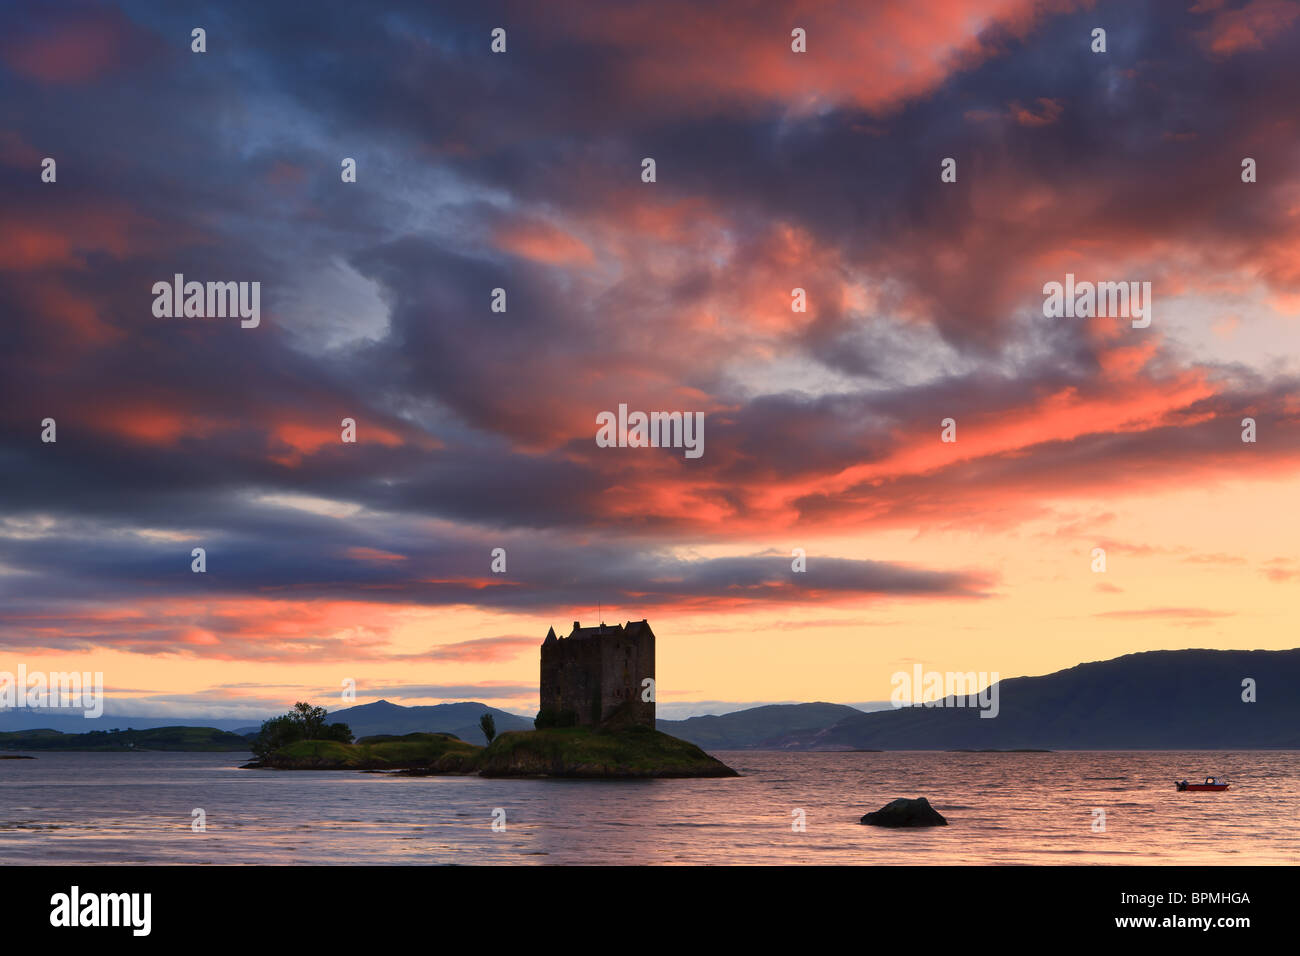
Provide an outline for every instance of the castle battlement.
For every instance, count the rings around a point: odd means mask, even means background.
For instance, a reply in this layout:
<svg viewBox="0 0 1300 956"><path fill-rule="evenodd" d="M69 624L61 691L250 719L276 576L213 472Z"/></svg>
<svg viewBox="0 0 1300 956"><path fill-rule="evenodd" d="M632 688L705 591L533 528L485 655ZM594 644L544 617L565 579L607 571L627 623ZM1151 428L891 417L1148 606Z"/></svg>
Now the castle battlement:
<svg viewBox="0 0 1300 956"><path fill-rule="evenodd" d="M643 680L654 678L654 635L647 620L629 622L625 625L601 625L583 628L577 620L566 637L558 637L552 627L541 645L540 686L540 709L536 722L538 728L554 726L592 726L615 720L619 723L655 726L655 700L643 700Z"/></svg>

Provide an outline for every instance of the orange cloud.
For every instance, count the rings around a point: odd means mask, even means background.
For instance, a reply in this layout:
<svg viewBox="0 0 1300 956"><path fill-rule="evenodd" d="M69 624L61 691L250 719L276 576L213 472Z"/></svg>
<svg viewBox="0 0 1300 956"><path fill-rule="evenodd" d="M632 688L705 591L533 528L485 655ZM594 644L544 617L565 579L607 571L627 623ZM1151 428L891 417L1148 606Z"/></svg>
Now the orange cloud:
<svg viewBox="0 0 1300 956"><path fill-rule="evenodd" d="M1293 0L1253 0L1241 8L1217 12L1209 27L1198 34L1198 40L1212 53L1219 56L1227 56L1247 50L1262 48L1268 39L1284 31L1300 16L1300 6Z"/></svg>
<svg viewBox="0 0 1300 956"><path fill-rule="evenodd" d="M38 7L36 20L22 29L8 30L4 39L0 41L0 58L9 69L22 76L47 84L75 84L101 78L138 58L149 41L120 10L103 7L91 7L71 12L59 11L56 19L53 8L42 10Z"/></svg>
<svg viewBox="0 0 1300 956"><path fill-rule="evenodd" d="M91 646L147 655L232 661L268 661L305 663L387 659L388 636L403 612L399 608L355 601L299 600L270 596L249 598L174 598L136 602L134 607L68 608L40 614L7 614L5 620L9 648L83 648Z"/></svg>
<svg viewBox="0 0 1300 956"><path fill-rule="evenodd" d="M460 663L493 663L514 659L526 653L535 652L540 642L536 636L501 636L477 639L436 646L424 654L417 656L421 660L437 660Z"/></svg>
<svg viewBox="0 0 1300 956"><path fill-rule="evenodd" d="M581 36L612 47L626 66L626 79L643 95L651 109L656 102L707 110L726 102L781 101L798 108L821 102L850 102L870 111L884 112L936 88L954 72L971 68L1000 51L980 36L987 27L999 26L1006 36L1025 37L1044 14L1076 7L1068 0L881 0L869 4L805 1L780 5L741 3L700 4L682 0L643 5L599 5L598 14L572 17L572 28ZM807 53L792 52L791 29L806 30Z"/></svg>
<svg viewBox="0 0 1300 956"><path fill-rule="evenodd" d="M271 449L269 459L287 467L298 467L304 459L327 447L341 444L342 429L338 423L347 415L337 414L327 418L323 415L312 420L294 419L279 421L272 425L268 436ZM403 436L383 425L357 422L357 444L373 443L391 447L398 447L404 444Z"/></svg>
<svg viewBox="0 0 1300 956"><path fill-rule="evenodd" d="M497 247L518 256L550 265L591 265L595 260L590 249L580 239L550 223L534 219L529 219L511 223L498 229L494 237Z"/></svg>
<svg viewBox="0 0 1300 956"><path fill-rule="evenodd" d="M37 212L33 210L6 209L0 216L0 271L17 272L56 267L84 269L88 253L104 254L122 261L132 255L176 248L177 244L199 241L200 237L189 227L165 228L118 200L95 201L78 198L65 201L56 196Z"/></svg>
<svg viewBox="0 0 1300 956"><path fill-rule="evenodd" d="M368 547L351 547L345 552L347 557L357 560L387 562L408 560L405 555Z"/></svg>
<svg viewBox="0 0 1300 956"><path fill-rule="evenodd" d="M119 401L86 411L86 423L97 431L104 431L139 445L171 446L184 437L208 437L224 427L219 419L200 416L168 406L175 403L164 401L152 404L133 399Z"/></svg>
<svg viewBox="0 0 1300 956"><path fill-rule="evenodd" d="M20 271L63 263L69 261L72 245L70 238L59 231L45 226L7 220L0 222L0 269Z"/></svg>
<svg viewBox="0 0 1300 956"><path fill-rule="evenodd" d="M1056 123L1064 112L1064 105L1058 100L1040 97L1036 100L1037 110L1021 106L1018 102L1011 105L1010 110L1015 122L1022 126L1033 127L1047 126Z"/></svg>

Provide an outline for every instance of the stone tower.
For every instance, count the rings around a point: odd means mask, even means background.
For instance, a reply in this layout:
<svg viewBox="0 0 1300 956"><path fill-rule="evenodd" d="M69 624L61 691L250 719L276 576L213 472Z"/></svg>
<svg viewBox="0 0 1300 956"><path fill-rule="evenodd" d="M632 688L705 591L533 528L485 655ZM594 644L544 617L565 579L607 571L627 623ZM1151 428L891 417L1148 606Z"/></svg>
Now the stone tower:
<svg viewBox="0 0 1300 956"><path fill-rule="evenodd" d="M552 627L541 646L540 685L540 710L535 723L538 728L561 726L593 726L605 724L655 726L655 708L652 683L648 691L642 681L654 678L654 635L647 620L622 625L583 627L576 620L568 637L557 637Z"/></svg>

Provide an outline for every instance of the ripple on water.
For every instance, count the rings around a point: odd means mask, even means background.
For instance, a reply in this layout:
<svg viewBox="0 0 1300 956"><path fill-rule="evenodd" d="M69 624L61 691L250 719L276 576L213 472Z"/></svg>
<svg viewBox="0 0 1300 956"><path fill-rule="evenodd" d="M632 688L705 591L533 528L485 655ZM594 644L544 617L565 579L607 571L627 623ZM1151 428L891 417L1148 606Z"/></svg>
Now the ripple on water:
<svg viewBox="0 0 1300 956"><path fill-rule="evenodd" d="M939 753L746 753L719 756L746 774L735 779L642 781L631 786L598 781L482 780L475 778L399 778L386 775L316 772L269 774L237 770L239 760L220 754L54 754L0 781L0 830L5 833L6 862L90 863L401 863L424 864L523 863L998 863L1300 863L1300 761L1293 753L1089 753L956 755ZM900 796L924 796L950 820L946 828L892 831L860 826L859 816ZM1203 766L1230 776L1234 788L1221 795L1178 794L1169 782ZM208 834L190 833L192 808L207 810ZM491 831L492 812L499 806L507 811L507 833ZM1096 807L1106 810L1106 832L1091 831ZM806 831L791 830L795 808L804 810Z"/></svg>

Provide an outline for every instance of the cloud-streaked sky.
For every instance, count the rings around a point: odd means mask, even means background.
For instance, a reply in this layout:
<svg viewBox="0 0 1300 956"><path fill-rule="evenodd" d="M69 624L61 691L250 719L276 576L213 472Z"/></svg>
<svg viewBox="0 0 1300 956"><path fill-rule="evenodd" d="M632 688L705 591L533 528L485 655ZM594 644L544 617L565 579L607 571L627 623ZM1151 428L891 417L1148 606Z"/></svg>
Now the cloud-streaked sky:
<svg viewBox="0 0 1300 956"><path fill-rule="evenodd" d="M1140 649L1293 647L1300 571L1300 116L1300 4L1271 0L1146 3L915 0L869 3L657 3L313 4L310 13L275 4L9 4L0 38L0 660L41 670L103 670L109 691L143 704L266 711L355 679L360 701L386 696L409 703L474 698L526 713L536 706L537 645L550 625L649 618L657 635L660 700L880 700L902 665L1031 675ZM596 447L596 415L619 407L705 412L705 451ZM1079 279L1152 282L1153 322L1043 317L1043 283ZM154 282L260 281L262 322L153 316ZM207 549L207 573L190 572L191 548ZM507 53L489 51L492 28L507 29ZM957 159L957 183L939 182L944 157ZM193 27L207 30L207 53L189 51ZM790 51L792 28L807 30L807 54ZM1090 52L1092 28L1107 30L1107 53ZM340 441L342 418L357 421L357 444ZM42 158L57 160L57 183L40 181ZM342 158L356 158L357 183L341 182ZM1257 420L1258 442L1242 443L1242 418ZM491 573L492 549L506 549L507 573ZM57 420L57 443L41 442L42 419ZM492 289L507 289L507 312L491 312ZM1242 158L1257 161L1258 182L1242 183ZM642 158L655 158L657 182L641 182ZM941 420L952 417L958 442L940 442ZM793 288L807 290L807 312L791 311ZM1107 549L1107 572L1091 571L1095 547ZM791 571L793 549L807 551L807 573Z"/></svg>

